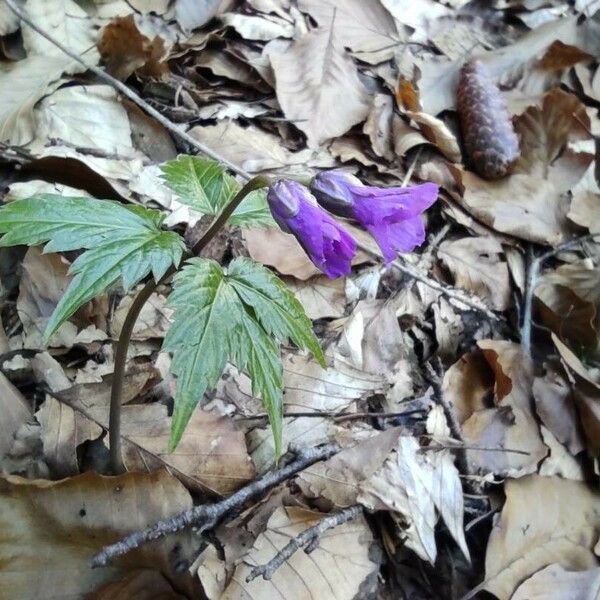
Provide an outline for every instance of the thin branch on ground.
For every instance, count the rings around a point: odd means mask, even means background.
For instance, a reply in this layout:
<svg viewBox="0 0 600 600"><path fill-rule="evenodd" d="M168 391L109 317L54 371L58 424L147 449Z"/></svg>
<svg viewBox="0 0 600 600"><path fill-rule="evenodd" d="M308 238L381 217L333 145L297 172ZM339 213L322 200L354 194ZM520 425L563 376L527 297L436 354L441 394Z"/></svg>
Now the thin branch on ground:
<svg viewBox="0 0 600 600"><path fill-rule="evenodd" d="M261 575L265 580L270 580L277 569L281 567L294 553L303 548L308 555L317 547L320 537L327 531L351 520L355 518L362 513L362 507L359 505L353 505L335 514L325 517L317 524L305 530L293 539L282 549L266 564L254 567L246 579L248 583Z"/></svg>
<svg viewBox="0 0 600 600"><path fill-rule="evenodd" d="M414 414L422 414L425 409L415 409L401 412L364 412L350 413L330 411L304 412L284 412L282 416L285 418L330 418L336 422L340 422L372 418L387 419L413 415ZM267 420L269 417L267 413L260 413L255 415L242 415L237 418L240 420Z"/></svg>
<svg viewBox="0 0 600 600"><path fill-rule="evenodd" d="M164 520L159 521L152 526L141 531L137 531L114 543L102 549L92 560L92 567L106 566L112 559L126 554L144 544L161 538L167 535L193 526L198 528L199 533L211 529L225 520L235 517L243 506L249 502L257 499L263 495L265 491L285 481L306 468L320 461L328 459L340 451L339 444L331 443L319 447L302 450L289 464L270 472L242 488L227 498L212 504L203 504Z"/></svg>
<svg viewBox="0 0 600 600"><path fill-rule="evenodd" d="M559 253L579 245L586 241L598 238L600 234L588 234L583 236L567 241L537 257L531 260L528 268L526 284L526 292L524 300L523 312L523 320L521 328L521 343L527 355L531 356L531 339L533 303L533 296L539 280L540 270L544 262L548 259L555 256Z"/></svg>
<svg viewBox="0 0 600 600"><path fill-rule="evenodd" d="M199 152L217 161L247 181L252 178L252 174L200 142L190 135L179 126L168 119L126 85L110 75L102 69L85 61L79 56L65 46L52 35L37 25L16 5L14 0L6 0L7 5L21 20L79 64L116 89L164 126L168 130ZM391 263L391 267L428 286L441 294L474 310L483 314L493 321L503 321L502 317L496 314L480 299L471 298L468 294L450 286L443 285L407 265L397 260ZM359 242L356 247L378 261L382 260L382 255Z"/></svg>

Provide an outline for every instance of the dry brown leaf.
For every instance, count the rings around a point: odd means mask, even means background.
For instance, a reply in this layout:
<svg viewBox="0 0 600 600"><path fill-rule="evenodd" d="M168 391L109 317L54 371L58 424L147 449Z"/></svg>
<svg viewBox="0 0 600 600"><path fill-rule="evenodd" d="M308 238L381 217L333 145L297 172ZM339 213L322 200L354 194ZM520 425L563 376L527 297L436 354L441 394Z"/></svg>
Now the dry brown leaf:
<svg viewBox="0 0 600 600"><path fill-rule="evenodd" d="M401 42L404 36L399 33L391 16L388 12L379 2L367 4L361 0L300 0L298 4L301 10L310 14L316 21L320 27L326 29L331 27L334 21L339 32L343 32L343 44L348 47L363 61L373 64L389 59L393 55L395 42Z"/></svg>
<svg viewBox="0 0 600 600"><path fill-rule="evenodd" d="M360 486L361 492L357 500L371 511L384 510L394 511L397 521L401 523L407 546L414 550L422 559L434 563L437 555L437 549L435 539L435 526L438 519L436 508L442 516L467 557L468 553L462 525L463 511L462 488L457 470L450 455L423 453L416 437L400 436L394 451L379 470Z"/></svg>
<svg viewBox="0 0 600 600"><path fill-rule="evenodd" d="M0 412L2 416L0 420L0 460L12 448L15 434L21 425L27 422L31 416L31 408L29 404L19 391L7 378L3 373L0 373Z"/></svg>
<svg viewBox="0 0 600 600"><path fill-rule="evenodd" d="M157 571L146 569L133 571L118 581L106 584L100 589L87 596L86 600L185 600L185 596L176 593L165 577Z"/></svg>
<svg viewBox="0 0 600 600"><path fill-rule="evenodd" d="M569 382L561 374L549 368L543 377L538 377L534 379L532 390L535 401L536 411L544 425L550 430L560 443L565 445L574 456L584 449L584 442L575 406L575 402Z"/></svg>
<svg viewBox="0 0 600 600"><path fill-rule="evenodd" d="M529 577L549 564L557 563L569 571L579 571L597 567L597 561L593 549L600 535L600 517L598 511L600 494L585 483L552 477L531 476L517 480L508 480L505 485L506 500L500 519L494 525L488 543L486 554L486 578L482 587L502 600L508 600L519 585Z"/></svg>
<svg viewBox="0 0 600 600"><path fill-rule="evenodd" d="M356 435L350 447L345 448L334 457L311 466L304 470L298 477L298 481L304 493L315 498L324 498L331 502L335 507L344 508L355 504L361 491L361 485L363 481L367 481L383 464L386 458L398 443L398 439L402 432L401 428L391 428L382 432L364 432L363 439Z"/></svg>
<svg viewBox="0 0 600 600"><path fill-rule="evenodd" d="M394 118L392 97L387 94L376 94L373 98L370 111L363 127L363 132L369 137L373 150L377 156L384 158L390 162L393 158L393 122Z"/></svg>
<svg viewBox="0 0 600 600"><path fill-rule="evenodd" d="M569 345L591 356L600 356L600 268L594 266L591 260L583 260L572 263L560 265L557 269L544 273L535 290L541 322Z"/></svg>
<svg viewBox="0 0 600 600"><path fill-rule="evenodd" d="M544 98L542 106L531 107L516 120L515 127L521 138L521 156L512 174L498 181L487 181L466 170L452 167L457 182L462 189L462 205L479 220L498 231L534 242L555 245L565 240L571 231L566 217L569 206L568 191L582 178L593 159L593 155L566 147L568 143L590 138L583 124L590 125L584 107L575 96L557 89L548 93Z"/></svg>
<svg viewBox="0 0 600 600"><path fill-rule="evenodd" d="M455 135L442 120L432 116L424 112L412 111L407 111L406 115L418 124L423 135L451 161L459 163L462 157L460 148Z"/></svg>
<svg viewBox="0 0 600 600"><path fill-rule="evenodd" d="M219 494L230 493L254 477L255 471L247 452L243 434L236 430L234 423L229 417L222 417L200 410L195 411L176 450L172 452L167 451L171 422L166 405L155 402L150 404L126 404L122 407L121 428L123 439L124 461L127 468L145 471L166 466L189 487L197 491L210 490ZM108 411L112 376L106 376L102 382L78 385L60 393L61 398L105 428L108 424ZM146 368L131 372L124 386L125 394L124 403L129 402L147 389L155 373L153 369Z"/></svg>
<svg viewBox="0 0 600 600"><path fill-rule="evenodd" d="M517 477L536 471L538 462L547 455L548 450L541 438L540 430L531 405L533 377L532 364L518 344L505 341L483 340L478 342L481 351L466 355L448 370L444 378L443 392L447 400L453 404L462 427L465 443L474 448L466 450L467 460L473 470ZM487 450L475 450L478 446Z"/></svg>
<svg viewBox="0 0 600 600"><path fill-rule="evenodd" d="M365 580L376 573L378 566L370 557L369 551L373 538L370 530L362 515L323 534L315 550L308 554L301 551L297 552L277 570L269 581L258 578L249 583L244 582L253 566L266 563L294 537L309 527L317 524L324 515L296 507L280 508L273 513L264 532L259 536L241 564L236 569L231 581L219 600L268 600L284 596L286 600L304 600L308 598L333 598L340 600L351 600L364 590Z"/></svg>
<svg viewBox="0 0 600 600"><path fill-rule="evenodd" d="M346 41L346 30L343 39L338 33L341 26L336 20L335 26L319 28L306 34L297 40L283 53L270 53L269 57L275 74L277 98L286 117L307 135L307 143L310 148L315 148L330 139L342 135L355 124L360 122L367 116L369 109L369 100L367 92L360 79L355 64L344 48ZM345 98L343 103L336 101L341 97Z"/></svg>
<svg viewBox="0 0 600 600"><path fill-rule="evenodd" d="M312 263L294 236L283 232L277 228L270 228L266 229L244 229L243 234L244 241L250 257L260 263L274 267L280 274L289 275L301 280L306 280L320 273L316 266Z"/></svg>
<svg viewBox="0 0 600 600"><path fill-rule="evenodd" d="M172 310L166 306L166 297L157 293L153 293L143 306L134 326L131 338L133 340L147 340L153 338L163 338L166 334L171 322ZM122 299L114 313L110 326L111 333L114 339L118 339L126 316L135 296L136 295L127 295Z"/></svg>
<svg viewBox="0 0 600 600"><path fill-rule="evenodd" d="M302 304L306 313L311 319L330 318L337 318L343 316L346 302L344 279L340 278L332 280L320 275L320 277L314 277L306 281L298 281L290 279L286 280L287 285L294 293L296 297Z"/></svg>
<svg viewBox="0 0 600 600"><path fill-rule="evenodd" d="M226 25L232 27L244 38L250 40L270 41L275 38L291 38L294 34L294 25L288 21L271 16L265 18L258 16L233 13L223 14L219 19Z"/></svg>
<svg viewBox="0 0 600 600"><path fill-rule="evenodd" d="M109 23L102 31L102 35L98 43L98 49L108 72L118 79L125 80L136 71L141 75L160 79L169 72L168 64L164 60L166 52L164 41L158 36L151 40L140 32L136 25L133 15L131 14L125 17L118 18Z"/></svg>
<svg viewBox="0 0 600 600"><path fill-rule="evenodd" d="M507 263L500 258L504 250L498 240L490 237L469 237L458 240L445 241L439 246L438 255L446 265L453 275L456 286L461 287L488 301L494 310L503 311L510 307L511 295L511 290Z"/></svg>
<svg viewBox="0 0 600 600"><path fill-rule="evenodd" d="M215 16L229 9L230 5L232 4L231 0L177 0L175 6L175 16L178 22L184 30L192 30L201 27L207 23Z"/></svg>
<svg viewBox="0 0 600 600"><path fill-rule="evenodd" d="M574 384L573 393L580 420L587 442L589 451L595 456L600 456L600 374L596 368L595 372L585 367L581 361L556 335L552 334L553 341L562 359L567 366Z"/></svg>
<svg viewBox="0 0 600 600"><path fill-rule="evenodd" d="M109 568L91 569L91 557L104 546L135 530L150 526L154 522L192 507L190 494L178 480L162 470L151 474L129 473L116 477L105 477L91 472L61 481L29 480L11 476L0 479L0 528L3 533L0 543L0 560L4 567L0 572L0 596L17 600L37 600L51 596L65 600L82 599L100 586L121 577L131 568L159 569L184 593L198 593L192 578L176 566L192 560L195 547L190 529L130 553L126 559L117 561Z"/></svg>
<svg viewBox="0 0 600 600"><path fill-rule="evenodd" d="M197 139L228 159L250 172L279 169L292 166L298 169L304 170L311 167L326 168L333 167L335 163L329 154L324 152L317 153L308 149L293 153L285 148L278 137L251 126L246 128L242 127L234 121L225 120L218 122L215 126L203 127L198 126L190 130L190 134Z"/></svg>
<svg viewBox="0 0 600 600"><path fill-rule="evenodd" d="M43 56L34 55L17 62L0 61L0 140L14 145L22 145L30 142L35 135L36 122L33 111L35 105L45 94L58 86L58 80L64 70L72 61L64 56Z"/></svg>
<svg viewBox="0 0 600 600"><path fill-rule="evenodd" d="M600 233L600 188L595 176L596 163L590 166L580 181L571 189L572 197L570 208L567 216L572 221L578 225L587 229L593 234Z"/></svg>
<svg viewBox="0 0 600 600"><path fill-rule="evenodd" d="M600 595L600 567L590 569L582 571L574 571L566 570L559 564L554 563L540 570L522 583L511 597L511 600L565 600L596 600Z"/></svg>

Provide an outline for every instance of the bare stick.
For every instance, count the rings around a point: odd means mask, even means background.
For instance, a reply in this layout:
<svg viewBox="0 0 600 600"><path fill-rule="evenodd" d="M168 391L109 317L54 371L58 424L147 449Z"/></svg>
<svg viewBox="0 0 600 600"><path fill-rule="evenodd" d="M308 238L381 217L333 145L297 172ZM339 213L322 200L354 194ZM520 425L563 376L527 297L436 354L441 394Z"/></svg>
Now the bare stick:
<svg viewBox="0 0 600 600"><path fill-rule="evenodd" d="M123 83L110 75L100 68L85 61L50 34L32 22L26 14L16 6L14 0L6 0L7 6L25 23L75 61L93 73L98 77L119 91L160 123L168 130L201 153L219 162L244 179L249 180L253 177L250 173L192 137L180 127L168 119ZM396 269L439 292L439 293L463 304L474 310L484 314L493 321L500 321L503 319L491 311L482 300L471 299L468 295L452 287L443 285L410 267L395 260L390 266ZM380 253L375 252L359 242L356 247L379 261L382 257Z"/></svg>
<svg viewBox="0 0 600 600"><path fill-rule="evenodd" d="M523 320L521 328L521 343L526 353L531 356L531 335L532 321L533 299L534 293L537 286L541 267L546 260L558 254L563 251L578 245L588 240L595 239L600 234L589 234L568 241L547 252L532 260L529 265L523 311Z"/></svg>
<svg viewBox="0 0 600 600"><path fill-rule="evenodd" d="M320 537L327 531L351 520L355 518L362 513L362 507L359 505L353 505L337 513L322 519L318 524L307 529L294 538L267 563L253 568L250 574L246 577L246 582L250 582L261 575L265 580L270 580L277 569L283 565L295 552L302 548L308 554L316 548Z"/></svg>
<svg viewBox="0 0 600 600"><path fill-rule="evenodd" d="M211 528L226 519L236 515L240 508L250 501L259 497L267 490L285 481L299 472L319 461L328 459L339 452L340 448L337 444L331 443L322 446L301 451L295 459L284 467L268 473L259 479L242 488L227 498L213 504L206 504L198 506L167 519L159 521L149 528L135 532L111 545L105 547L92 559L92 567L106 566L110 560L129 552L148 542L159 539L167 535L191 526L198 526L200 533Z"/></svg>

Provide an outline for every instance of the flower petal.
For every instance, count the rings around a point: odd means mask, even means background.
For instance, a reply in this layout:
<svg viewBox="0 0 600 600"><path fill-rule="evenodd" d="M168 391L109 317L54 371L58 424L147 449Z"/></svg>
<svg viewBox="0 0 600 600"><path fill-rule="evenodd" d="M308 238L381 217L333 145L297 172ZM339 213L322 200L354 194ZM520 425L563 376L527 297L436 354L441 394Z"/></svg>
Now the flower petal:
<svg viewBox="0 0 600 600"><path fill-rule="evenodd" d="M422 217L418 216L413 218L400 221L393 223L380 223L375 225L365 226L375 239L381 250L386 263L393 261L397 252L411 252L416 247L421 245L425 239L425 229Z"/></svg>

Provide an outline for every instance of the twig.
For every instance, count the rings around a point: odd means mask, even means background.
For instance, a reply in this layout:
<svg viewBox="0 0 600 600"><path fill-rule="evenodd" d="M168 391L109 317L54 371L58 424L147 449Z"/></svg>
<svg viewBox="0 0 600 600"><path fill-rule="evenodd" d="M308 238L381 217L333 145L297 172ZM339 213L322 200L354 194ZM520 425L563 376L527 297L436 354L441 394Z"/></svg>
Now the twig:
<svg viewBox="0 0 600 600"><path fill-rule="evenodd" d="M557 255L563 251L578 245L588 240L597 238L599 234L588 234L583 236L570 240L561 244L555 248L531 260L528 271L523 311L523 320L521 328L521 343L527 355L531 356L531 332L532 324L533 296L538 283L540 270L542 265L547 259Z"/></svg>
<svg viewBox="0 0 600 600"><path fill-rule="evenodd" d="M413 414L423 413L423 409L415 409L401 412L373 412L341 413L333 411L301 412L283 412L283 418L332 418L335 422L340 422L370 418L379 418L383 419L394 418L405 416L409 416ZM260 413L255 415L244 415L238 416L239 420L259 420L268 419L268 413Z"/></svg>
<svg viewBox="0 0 600 600"><path fill-rule="evenodd" d="M245 180L249 180L253 177L250 173L192 137L180 127L168 119L123 83L110 75L100 68L88 63L65 46L53 36L32 22L26 14L16 6L14 0L6 0L7 5L20 19L71 58L101 79L118 90L138 106L162 124L165 128L200 152L219 162ZM428 286L446 296L484 314L493 321L503 321L501 317L493 313L481 300L477 301L470 298L465 294L449 286L445 286L407 266L396 261L390 264L396 269ZM382 256L361 243L357 243L358 248L377 260L381 260Z"/></svg>
<svg viewBox="0 0 600 600"><path fill-rule="evenodd" d="M250 501L260 497L264 492L288 479L294 475L317 462L328 459L340 451L339 444L331 443L322 446L301 451L295 459L287 465L277 470L270 472L239 490L227 498L213 504L206 504L198 506L167 519L159 521L149 528L135 532L111 545L105 547L92 559L92 567L106 566L113 559L129 552L148 542L159 539L167 535L191 526L197 526L200 533L212 528L227 518L236 515L240 508Z"/></svg>
<svg viewBox="0 0 600 600"><path fill-rule="evenodd" d="M362 511L361 505L353 505L333 515L323 518L318 524L307 529L294 538L282 549L266 564L254 567L246 579L248 583L261 575L265 580L270 580L277 569L283 565L291 556L301 548L308 554L312 552L317 546L320 537L327 531L351 520L358 516Z"/></svg>

